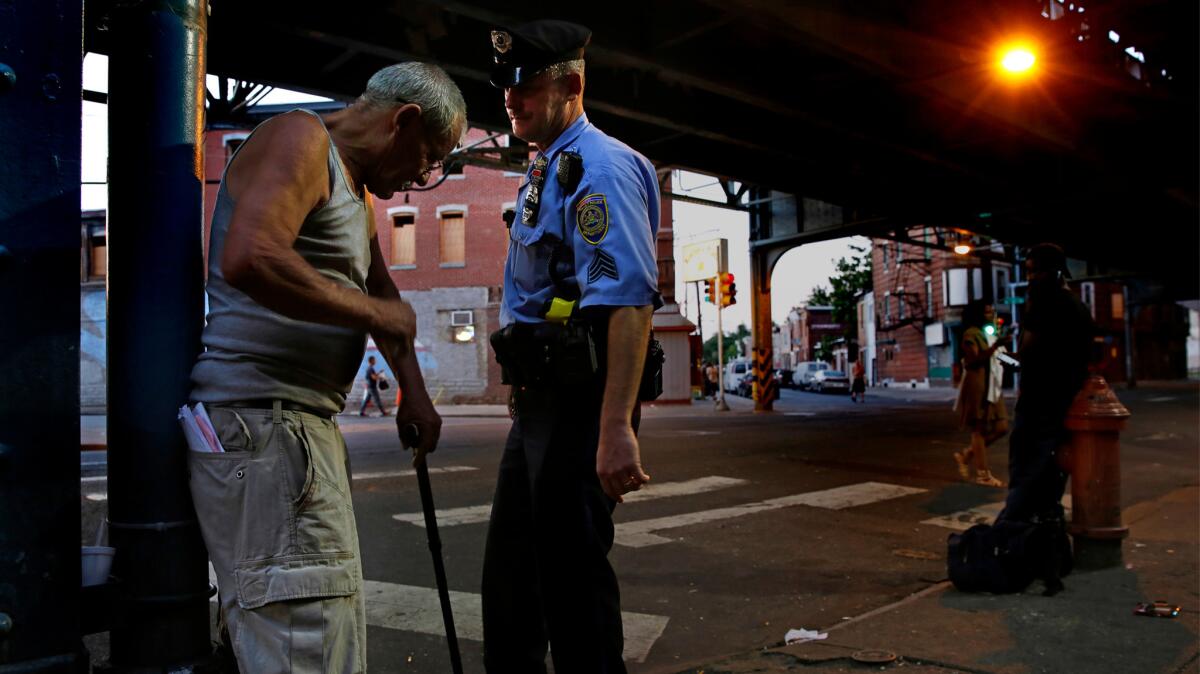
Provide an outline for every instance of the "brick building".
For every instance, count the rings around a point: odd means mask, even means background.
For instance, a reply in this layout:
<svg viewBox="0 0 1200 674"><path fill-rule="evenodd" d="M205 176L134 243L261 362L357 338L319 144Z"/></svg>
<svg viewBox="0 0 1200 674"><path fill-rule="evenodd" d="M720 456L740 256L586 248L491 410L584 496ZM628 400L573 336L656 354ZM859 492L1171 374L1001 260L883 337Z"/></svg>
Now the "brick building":
<svg viewBox="0 0 1200 674"><path fill-rule="evenodd" d="M488 335L498 328L503 271L509 241L503 213L512 209L523 174L466 165L446 177L434 190L399 193L389 200L372 200L374 223L392 278L417 315L416 352L431 395L439 403L503 402L508 397L488 342ZM81 298L81 401L85 407L101 409L105 406L105 212L82 213ZM680 315L673 298L674 284L672 213L670 201L663 200L657 246L660 288L667 306L654 314L654 328L668 355L664 371L664 394L659 402L690 401L691 371L687 336L695 327ZM249 128L209 127L204 137L204 256L207 265L207 245L220 179L231 156L250 133ZM347 405L357 405L364 395L365 356ZM262 106L253 111L259 120L295 106ZM304 104L321 114L341 107L340 102ZM474 128L467 134L467 144L485 138L488 133ZM370 340L366 356L378 353Z"/></svg>
<svg viewBox="0 0 1200 674"><path fill-rule="evenodd" d="M868 355L872 379L876 385L922 387L951 384L951 373L962 331L961 310L968 302L990 293L999 316L1011 323L1011 305L1005 303L1012 275L1011 264L999 261L985 262L978 257L957 255L951 252L920 245L873 238L871 251L873 274L874 351ZM915 240L935 244L935 235L931 228L916 228L909 234ZM866 345L872 341L860 328L859 343Z"/></svg>
<svg viewBox="0 0 1200 674"><path fill-rule="evenodd" d="M789 313L785 330L788 337L790 360L786 365L789 369L801 362L818 360L817 351L823 340L827 340L831 345L845 337L845 326L832 319L833 306L812 305L795 307Z"/></svg>
<svg viewBox="0 0 1200 674"><path fill-rule="evenodd" d="M869 376L876 385L921 387L951 385L951 374L962 333L962 308L971 300L990 297L999 318L1009 325L1014 323L1010 283L1015 279L1012 264L999 260L987 261L915 244L872 239L873 289L860 304L859 343L864 345ZM1112 280L1086 280L1086 264L1080 264L1080 280L1068 284L1090 310L1098 328L1098 338L1103 345L1098 371L1110 381L1125 381L1125 323L1127 310L1133 343L1135 377L1149 379L1175 379L1187 375L1186 348L1190 317L1184 306L1155 299L1133 300L1127 308L1123 283ZM934 242L934 233L921 227L908 233L913 240ZM1003 248L995 243L987 253L1002 256ZM874 335L867 319L874 314ZM1134 285L1133 298L1141 296Z"/></svg>

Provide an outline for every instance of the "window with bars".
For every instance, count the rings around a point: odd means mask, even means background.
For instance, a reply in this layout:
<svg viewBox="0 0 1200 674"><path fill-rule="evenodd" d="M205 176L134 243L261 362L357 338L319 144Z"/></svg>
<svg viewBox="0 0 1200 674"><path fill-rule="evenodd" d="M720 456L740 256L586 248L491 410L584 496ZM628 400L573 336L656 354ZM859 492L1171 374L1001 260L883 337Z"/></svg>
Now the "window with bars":
<svg viewBox="0 0 1200 674"><path fill-rule="evenodd" d="M440 214L440 260L442 266L465 266L465 213L456 211L445 211Z"/></svg>
<svg viewBox="0 0 1200 674"><path fill-rule="evenodd" d="M392 266L416 267L415 237L415 213L394 213L392 217Z"/></svg>

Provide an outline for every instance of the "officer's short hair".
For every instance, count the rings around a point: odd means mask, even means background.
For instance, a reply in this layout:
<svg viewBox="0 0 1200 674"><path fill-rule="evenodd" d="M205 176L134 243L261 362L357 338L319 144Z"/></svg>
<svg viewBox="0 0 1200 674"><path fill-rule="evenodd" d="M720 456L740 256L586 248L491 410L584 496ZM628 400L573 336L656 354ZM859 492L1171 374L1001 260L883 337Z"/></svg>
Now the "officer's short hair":
<svg viewBox="0 0 1200 674"><path fill-rule="evenodd" d="M369 80L361 99L369 103L381 106L395 106L412 103L421 107L423 119L439 137L449 137L457 125L466 124L466 104L459 88L444 70L435 65L413 61L388 66L376 72Z"/></svg>
<svg viewBox="0 0 1200 674"><path fill-rule="evenodd" d="M555 80L570 74L579 74L582 78L585 73L585 62L582 58L553 64L544 69L541 74L547 75L550 79Z"/></svg>

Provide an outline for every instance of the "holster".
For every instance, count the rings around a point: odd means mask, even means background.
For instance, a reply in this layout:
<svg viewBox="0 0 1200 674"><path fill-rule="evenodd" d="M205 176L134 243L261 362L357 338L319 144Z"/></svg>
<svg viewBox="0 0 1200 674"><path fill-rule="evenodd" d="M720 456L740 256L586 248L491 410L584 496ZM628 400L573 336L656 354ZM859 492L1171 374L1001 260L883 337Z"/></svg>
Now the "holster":
<svg viewBox="0 0 1200 674"><path fill-rule="evenodd" d="M569 321L564 324L540 323L514 323L491 334L490 341L502 370L502 383L520 387L540 387L553 385L575 387L594 383L598 370L595 344L588 324L578 321Z"/></svg>
<svg viewBox="0 0 1200 674"><path fill-rule="evenodd" d="M592 334L591 326L585 322L572 320L564 324L540 323L514 323L491 334L489 340L502 371L502 383L519 388L557 386L577 388L595 384L602 373L597 355L597 343ZM660 342L650 336L638 390L638 401L653 401L662 395L663 366L665 355Z"/></svg>
<svg viewBox="0 0 1200 674"><path fill-rule="evenodd" d="M663 364L665 360L665 354L660 342L651 335L648 344L646 357L638 392L638 401L652 401L661 396L663 389Z"/></svg>

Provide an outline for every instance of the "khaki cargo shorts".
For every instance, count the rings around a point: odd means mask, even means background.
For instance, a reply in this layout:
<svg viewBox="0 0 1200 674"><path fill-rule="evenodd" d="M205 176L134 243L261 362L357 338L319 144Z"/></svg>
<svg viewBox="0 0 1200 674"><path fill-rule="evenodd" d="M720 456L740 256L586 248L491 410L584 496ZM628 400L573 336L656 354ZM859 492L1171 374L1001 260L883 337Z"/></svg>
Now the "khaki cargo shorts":
<svg viewBox="0 0 1200 674"><path fill-rule="evenodd" d="M187 452L190 488L209 556L217 575L221 616L242 674L366 672L366 625L359 546L350 494L348 459L345 443L335 421L303 412L281 410L277 404L275 409L212 407L208 412L226 453Z"/></svg>

